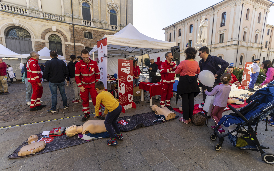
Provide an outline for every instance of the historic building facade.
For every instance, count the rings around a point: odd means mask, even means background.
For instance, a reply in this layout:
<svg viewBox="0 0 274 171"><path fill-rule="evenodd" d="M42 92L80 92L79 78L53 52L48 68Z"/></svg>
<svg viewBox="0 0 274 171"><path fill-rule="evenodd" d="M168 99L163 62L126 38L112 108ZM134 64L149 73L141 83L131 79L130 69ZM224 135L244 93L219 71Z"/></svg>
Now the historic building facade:
<svg viewBox="0 0 274 171"><path fill-rule="evenodd" d="M253 59L260 58L262 62L264 60L270 60L274 62L274 52L273 41L272 39L274 26L267 24L267 19L269 12L269 8L274 5L270 0L224 0L188 17L169 26L163 29L165 32L165 40L176 42L179 47L180 45L181 60L184 60L184 50L189 46L198 48L202 46L206 46L210 48L210 54L216 56L220 57L237 67L243 67L245 62L251 62ZM196 56L196 60L200 60L200 58Z"/></svg>
<svg viewBox="0 0 274 171"><path fill-rule="evenodd" d="M58 54L63 55L67 60L71 54L80 55L80 51L85 48L90 49L106 34L110 35L115 33L123 28L129 23L133 23L133 0L0 0L0 43L17 53L22 54L26 54L32 51L38 51L46 46L51 50L57 50Z"/></svg>

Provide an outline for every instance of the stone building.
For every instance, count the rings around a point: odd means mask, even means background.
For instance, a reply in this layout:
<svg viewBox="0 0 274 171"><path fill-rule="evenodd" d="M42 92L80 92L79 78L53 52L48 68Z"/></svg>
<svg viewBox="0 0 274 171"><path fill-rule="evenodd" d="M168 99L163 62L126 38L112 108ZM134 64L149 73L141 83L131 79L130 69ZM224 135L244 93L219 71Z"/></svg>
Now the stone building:
<svg viewBox="0 0 274 171"><path fill-rule="evenodd" d="M164 28L165 32L165 40L175 42L180 48L181 60L184 60L184 50L189 46L198 48L202 46L206 46L210 48L210 54L216 56L220 57L237 67L243 67L245 62L251 62L253 59L260 58L262 62L264 60L270 60L274 62L274 53L273 38L272 40L274 26L267 24L267 19L269 12L269 8L274 4L269 0L224 0L192 15L167 27ZM196 60L201 60L197 55Z"/></svg>
<svg viewBox="0 0 274 171"><path fill-rule="evenodd" d="M106 34L110 35L115 33L123 28L129 23L133 23L133 0L0 0L0 44L1 44L15 52L21 54L26 54L32 51L38 51L46 46L51 50L57 50L58 54L63 55L67 60L71 54L80 55L80 51L85 48L90 49Z"/></svg>

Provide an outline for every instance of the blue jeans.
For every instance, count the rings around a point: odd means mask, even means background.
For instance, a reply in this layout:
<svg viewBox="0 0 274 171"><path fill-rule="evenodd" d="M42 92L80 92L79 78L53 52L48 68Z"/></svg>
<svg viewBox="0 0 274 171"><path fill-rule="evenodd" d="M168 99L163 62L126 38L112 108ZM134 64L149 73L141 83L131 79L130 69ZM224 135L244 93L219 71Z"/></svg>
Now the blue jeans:
<svg viewBox="0 0 274 171"><path fill-rule="evenodd" d="M62 99L64 108L66 105L67 107L67 98L65 92L65 82L57 83L53 83L49 82L49 86L52 96L52 108L50 109L55 110L56 110L57 100L57 88L58 86Z"/></svg>
<svg viewBox="0 0 274 171"><path fill-rule="evenodd" d="M136 83L136 86L140 85L139 84L139 78L137 79L133 79L133 88Z"/></svg>
<svg viewBox="0 0 274 171"><path fill-rule="evenodd" d="M26 102L31 102L32 88L32 86L30 82L28 82L27 77L25 81L26 89Z"/></svg>
<svg viewBox="0 0 274 171"><path fill-rule="evenodd" d="M254 88L254 84L256 83L259 73L260 72L255 72L257 73L252 74L254 73L251 73L251 79L249 84L249 88L252 89Z"/></svg>
<svg viewBox="0 0 274 171"><path fill-rule="evenodd" d="M120 104L116 109L111 112L108 113L105 119L105 125L106 129L108 132L110 136L110 138L115 138L114 132L115 130L116 134L120 134L120 132L119 128L117 124L117 120L122 110L122 106Z"/></svg>

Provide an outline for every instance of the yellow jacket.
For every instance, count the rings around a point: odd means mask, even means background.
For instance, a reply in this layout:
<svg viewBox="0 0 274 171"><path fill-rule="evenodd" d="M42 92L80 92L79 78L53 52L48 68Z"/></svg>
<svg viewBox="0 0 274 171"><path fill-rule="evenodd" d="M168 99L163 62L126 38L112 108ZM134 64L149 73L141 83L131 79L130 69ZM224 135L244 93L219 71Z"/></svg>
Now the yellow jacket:
<svg viewBox="0 0 274 171"><path fill-rule="evenodd" d="M99 110L101 102L103 104L105 108L105 112L103 113L108 114L108 112L112 112L114 110L119 106L119 102L114 98L112 94L107 91L103 91L99 93L96 98L95 115L98 116L99 116Z"/></svg>

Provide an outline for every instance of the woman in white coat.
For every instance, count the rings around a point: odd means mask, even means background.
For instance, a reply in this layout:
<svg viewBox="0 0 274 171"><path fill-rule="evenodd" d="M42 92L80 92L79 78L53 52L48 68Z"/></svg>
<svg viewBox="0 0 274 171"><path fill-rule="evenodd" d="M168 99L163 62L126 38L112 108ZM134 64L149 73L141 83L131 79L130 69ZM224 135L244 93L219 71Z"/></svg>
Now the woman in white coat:
<svg viewBox="0 0 274 171"><path fill-rule="evenodd" d="M11 83L13 83L14 74L13 69L9 64L8 66L8 72L10 79Z"/></svg>

